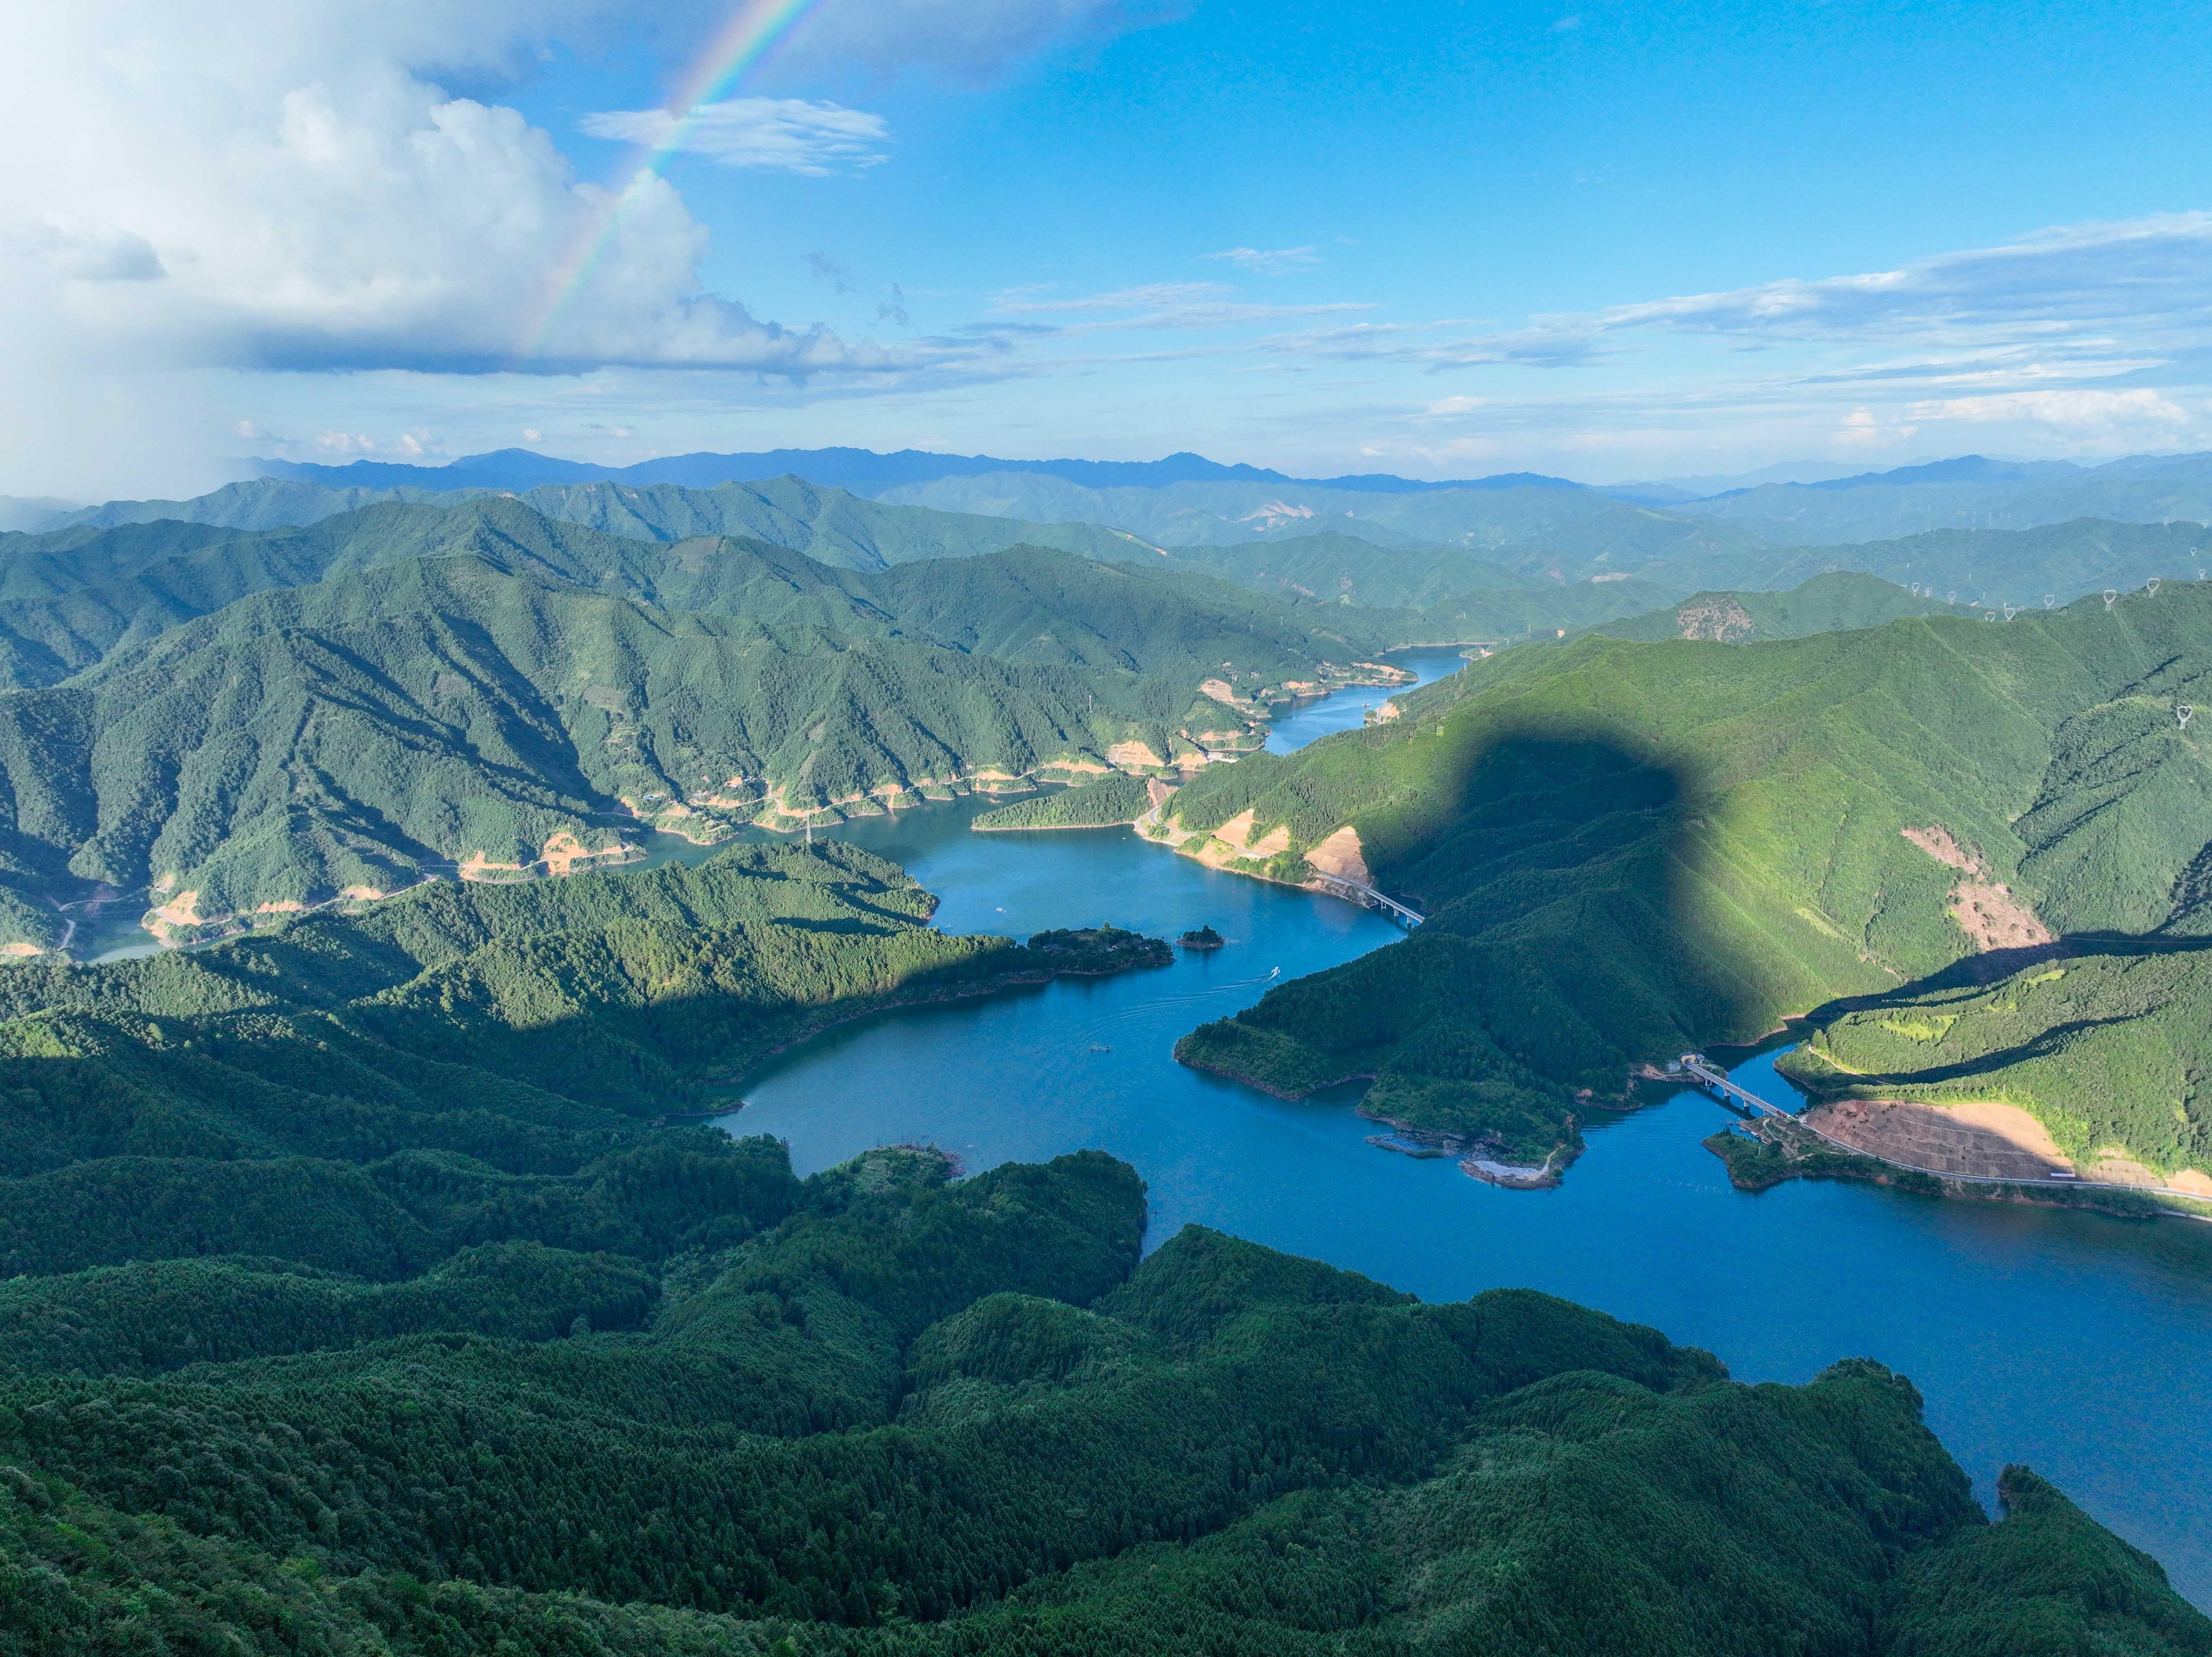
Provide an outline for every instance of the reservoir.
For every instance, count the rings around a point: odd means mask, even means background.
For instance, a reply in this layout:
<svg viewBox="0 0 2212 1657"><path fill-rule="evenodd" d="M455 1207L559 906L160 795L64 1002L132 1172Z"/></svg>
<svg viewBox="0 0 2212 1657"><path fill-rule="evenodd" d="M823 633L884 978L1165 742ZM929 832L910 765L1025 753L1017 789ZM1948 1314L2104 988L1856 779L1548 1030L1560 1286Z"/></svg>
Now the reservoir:
<svg viewBox="0 0 2212 1657"><path fill-rule="evenodd" d="M884 1014L830 1031L787 1052L754 1080L726 1128L787 1139L799 1171L809 1174L884 1142L930 1142L957 1154L969 1171L1095 1146L1129 1161L1149 1183L1152 1246L1193 1221L1359 1272L1431 1300L1458 1299L1490 1286L1529 1286L1586 1303L1715 1351L1739 1380L1802 1382L1840 1357L1870 1356L1911 1376L1926 1397L1929 1421L1991 1504L1996 1473L2008 1461L2030 1464L2120 1535L2155 1554L2199 1606L2212 1600L2212 1223L2124 1221L2062 1211L1923 1198L1856 1184L1793 1181L1757 1196L1736 1192L1700 1140L1732 1119L1695 1092L1587 1129L1588 1150L1551 1192L1505 1192L1465 1177L1451 1160L1419 1161L1370 1147L1352 1096L1288 1103L1175 1064L1172 1043L1194 1025L1249 1006L1273 983L1343 962L1401 936L1391 923L1340 901L1211 871L1121 829L975 834L966 824L988 802L965 801L842 827L837 834L902 863L943 901L935 923L946 932L1013 934L1107 921L1169 938L1206 922L1231 941L1164 968L1102 980L1066 980L994 998ZM1352 725L1384 693L1358 689L1278 721L1278 737ZM1768 1059L1752 1060L1735 1077L1765 1098L1792 1102ZM1398 658L1430 678L1458 665L1449 652Z"/></svg>

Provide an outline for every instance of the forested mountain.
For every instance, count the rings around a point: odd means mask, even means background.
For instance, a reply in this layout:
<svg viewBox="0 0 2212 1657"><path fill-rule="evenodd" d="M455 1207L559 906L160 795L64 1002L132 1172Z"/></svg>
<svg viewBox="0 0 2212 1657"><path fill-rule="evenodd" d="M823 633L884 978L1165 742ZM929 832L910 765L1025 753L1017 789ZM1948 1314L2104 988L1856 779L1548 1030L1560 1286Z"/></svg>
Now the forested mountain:
<svg viewBox="0 0 2212 1657"><path fill-rule="evenodd" d="M1835 999L1900 995L1978 950L2036 950L2057 934L2164 938L2206 930L2203 869L2212 861L2212 760L2179 710L2212 700L2212 585L2191 583L1991 623L1934 616L1765 643L1579 641L1503 652L1397 704L1396 720L1197 778L1175 798L1176 826L1221 861L1298 879L1311 867L1353 868L1429 917L1406 942L1273 992L1255 1009L1194 1034L1180 1050L1188 1060L1297 1093L1351 1074L1375 1073L1370 1108L1394 1119L1491 1140L1532 1162L1571 1147L1589 1098L1620 1096L1629 1066L1712 1041L1747 1041ZM2181 1082L2100 1117L2098 1132L2156 1169L2212 1168L2212 1101L2200 1095L2209 1041L2193 991L2154 997L2176 1056L2136 1073Z"/></svg>
<svg viewBox="0 0 2212 1657"><path fill-rule="evenodd" d="M726 484L702 491L666 484L636 487L602 483L540 488L520 497L537 512L622 535L669 542L701 535L741 535L782 544L829 564L872 571L910 561L972 555L1025 543L1112 558L1132 550L1131 537L1090 522L1030 523L972 513L918 511L886 505L836 489L822 489L793 476L763 482Z"/></svg>
<svg viewBox="0 0 2212 1657"><path fill-rule="evenodd" d="M1098 963L1066 948L1016 948L1003 939L946 937L925 925L934 901L896 867L849 846L727 848L703 863L507 885L435 882L349 917L325 912L207 949L82 968L50 958L0 969L0 1039L8 1057L9 1134L0 1150L0 1261L12 1275L225 1252L270 1256L380 1279L410 1274L471 1243L517 1240L655 1257L718 1210L717 1182L751 1180L750 1150L714 1133L644 1136L640 1125L671 1111L698 1111L771 1052L811 1030L885 1003L975 992ZM699 1169L698 1212L659 1214L622 1181L638 1157L690 1159Z"/></svg>
<svg viewBox="0 0 2212 1657"><path fill-rule="evenodd" d="M1448 547L1540 576L1559 568L1567 579L1641 568L1656 559L1691 551L1750 550L1763 540L1731 525L1682 519L1618 501L1592 490L1529 484L1507 488L1455 489L1389 495L1322 486L1224 483L1177 483L1154 489L1088 488L1037 473L1011 473L951 479L887 491L884 501L1048 521L1072 520L1112 525L1164 545L1234 545L1332 528L1363 539L1387 536Z"/></svg>
<svg viewBox="0 0 2212 1657"><path fill-rule="evenodd" d="M1109 560L1159 559L1283 596L1394 609L1431 607L1462 597L1490 639L1580 625L1650 607L1582 586L1634 578L1660 602L1705 589L1784 590L1825 571L1863 571L1967 604L2030 606L2195 574L2212 536L2178 512L2143 524L2083 517L2023 529L1962 528L1887 540L1803 545L1613 498L1599 492L1494 479L1501 486L1400 492L1224 483L1101 491L1026 472L1012 494L978 493L988 478L945 483L927 505L895 504L788 477L704 489L602 482L538 485L520 498L538 513L637 539L678 541L702 535L744 537L791 548L832 566L870 572L904 562L1041 545ZM368 505L398 503L448 507L496 492L345 489L264 478L188 501L113 502L72 514L76 537L0 535L0 564L81 548L85 530L165 520L250 530L304 526ZM1544 616L1501 594L1548 590L1558 601Z"/></svg>
<svg viewBox="0 0 2212 1657"><path fill-rule="evenodd" d="M1091 524L1033 525L974 515L884 506L845 491L785 476L698 490L668 483L641 487L603 483L543 485L521 495L501 489L332 489L312 483L264 479L233 484L192 501L117 501L67 514L35 537L0 536L0 555L80 546L83 538L54 540L57 533L172 520L243 531L301 527L373 506L397 503L447 508L483 498L516 499L544 516L639 539L672 541L702 536L749 536L799 550L835 567L877 570L896 563L994 551L1018 544L1043 545L1101 556L1119 556L1137 545L1129 536Z"/></svg>
<svg viewBox="0 0 2212 1657"><path fill-rule="evenodd" d="M374 505L393 503L448 505L477 491L457 494L424 487L372 488L359 486L336 488L317 483L264 477L230 483L203 495L183 500L118 500L52 514L34 527L45 534L71 529L101 529L167 520L249 531L300 526Z"/></svg>
<svg viewBox="0 0 2212 1657"><path fill-rule="evenodd" d="M2212 569L2212 532L2198 522L2122 523L2106 519L2081 519L2027 529L1945 529L1894 540L1793 549L1771 547L1753 555L1691 558L1658 573L1670 580L1719 587L1780 588L1829 571L1863 571L1936 598L1984 608L2046 608L2099 591L2133 592L2152 580L2192 580Z"/></svg>
<svg viewBox="0 0 2212 1657"><path fill-rule="evenodd" d="M2134 456L2093 467L2064 462L2001 463L1975 456L1812 483L1770 483L1706 501L1676 503L1668 511L1740 525L1773 540L1803 543L1854 543L1907 537L1937 529L2024 529L2089 518L2148 524L2212 521L2212 455Z"/></svg>
<svg viewBox="0 0 2212 1657"><path fill-rule="evenodd" d="M1547 1296L1511 1290L1428 1307L1364 1278L1189 1227L1139 1264L1146 1192L1131 1168L1092 1151L954 1181L938 1152L884 1150L801 1181L775 1141L652 1125L805 1029L888 999L978 991L1086 962L1063 940L949 939L921 926L930 901L895 869L849 847L733 849L702 865L511 887L433 886L352 919L325 913L205 950L94 968L34 962L0 970L11 1128L1 1147L0 1630L23 1651L258 1649L414 1654L1152 1652L1170 1627L1182 1646L1238 1654L1480 1649L1595 1654L2059 1650L2212 1652L2212 1626L2170 1591L2160 1572L2023 1468L2006 1472L2004 1521L1988 1524L1903 1378L1852 1359L1801 1387L1737 1385L1708 1354Z"/></svg>
<svg viewBox="0 0 2212 1657"><path fill-rule="evenodd" d="M386 503L299 528L245 535L173 522L64 532L0 563L0 657L24 689L0 696L0 942L49 948L71 926L58 902L95 883L126 892L154 888L165 928L182 937L240 915L394 889L441 870L529 871L620 849L619 821L645 819L708 840L755 819L782 823L822 810L873 811L984 780L1171 763L1249 744L1270 701L1389 671L1355 665L1394 640L1386 619L1287 605L1210 578L1025 549L861 574L769 543L702 537L672 543L621 538L490 497L449 508Z"/></svg>
<svg viewBox="0 0 2212 1657"><path fill-rule="evenodd" d="M896 486L987 473L1034 472L1091 487L1149 488L1188 482L1249 482L1310 484L1381 493L1408 493L1443 488L1582 487L1565 480L1522 473L1443 483L1375 474L1325 479L1297 479L1272 470L1240 464L1224 464L1185 451L1149 463L1075 459L1016 460L906 450L887 454L848 447L665 456L617 468L573 462L514 448L463 458L437 467L360 460L340 465L267 459L246 462L270 477L309 481L330 487L529 489L548 483L612 482L637 485L667 483L706 489L727 482L794 475L817 484L872 496Z"/></svg>
<svg viewBox="0 0 2212 1657"><path fill-rule="evenodd" d="M1612 637L1646 640L1679 638L1730 643L1804 636L1811 634L1873 627L1905 616L1973 616L1974 610L1936 598L1924 598L1874 576L1850 572L1816 575L1792 590L1778 592L1747 589L1699 592L1677 604L1638 616L1597 622L1587 630Z"/></svg>

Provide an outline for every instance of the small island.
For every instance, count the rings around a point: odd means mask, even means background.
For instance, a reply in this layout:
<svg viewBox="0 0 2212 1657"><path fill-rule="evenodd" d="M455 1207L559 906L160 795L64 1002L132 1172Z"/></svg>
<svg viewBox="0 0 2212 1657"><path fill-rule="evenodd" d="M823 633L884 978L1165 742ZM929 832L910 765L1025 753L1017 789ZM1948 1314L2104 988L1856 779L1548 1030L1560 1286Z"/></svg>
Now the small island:
<svg viewBox="0 0 2212 1657"><path fill-rule="evenodd" d="M1185 932L1179 940L1181 946L1188 950L1212 950L1224 947L1226 941L1211 925L1203 925L1198 928Z"/></svg>
<svg viewBox="0 0 2212 1657"><path fill-rule="evenodd" d="M1027 953L1050 968L1052 974L1103 975L1135 968L1168 965L1173 961L1173 952L1164 940L1106 924L1094 928L1051 930L1035 934L1027 941Z"/></svg>

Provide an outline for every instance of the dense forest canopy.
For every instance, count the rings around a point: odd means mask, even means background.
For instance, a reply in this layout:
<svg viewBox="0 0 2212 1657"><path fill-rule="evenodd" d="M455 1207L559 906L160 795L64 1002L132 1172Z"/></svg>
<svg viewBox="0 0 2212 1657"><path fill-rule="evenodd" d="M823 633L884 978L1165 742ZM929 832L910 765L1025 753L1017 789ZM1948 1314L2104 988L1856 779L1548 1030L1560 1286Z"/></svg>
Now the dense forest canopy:
<svg viewBox="0 0 2212 1657"><path fill-rule="evenodd" d="M927 907L908 883L859 853L728 853L696 871L586 875L530 888L440 888L355 920L318 915L261 938L116 968L14 967L18 1125L5 1229L18 1274L0 1291L0 1631L20 1648L434 1652L1148 1652L1170 1625L1218 1652L1729 1653L1802 1644L1865 1654L2047 1648L2212 1652L2212 1626L2170 1591L2160 1572L2022 1468L2007 1473L2008 1519L1989 1525L1901 1377L1852 1360L1802 1387L1739 1386L1706 1354L1547 1296L1508 1290L1428 1307L1366 1279L1189 1227L1139 1265L1145 1190L1130 1168L1094 1152L955 1180L937 1152L890 1149L801 1181L779 1144L641 1121L655 1093L609 1072L656 1003L684 1011L653 1047L680 1056L686 1030L760 1039L826 1010ZM753 988L735 993L683 977L703 956ZM79 1204L137 1217L120 1242ZM1088 935L1046 935L1030 952L1079 949Z"/></svg>
<svg viewBox="0 0 2212 1657"><path fill-rule="evenodd" d="M2212 599L2197 588L1978 625L1893 582L1829 574L1779 594L1747 578L1577 580L1759 555L1754 533L1538 483L1434 494L1299 539L1228 530L1229 484L1180 484L1181 551L1045 514L1052 533L782 483L707 490L564 483L518 500L314 499L314 483L242 490L197 522L118 517L0 543L0 1647L27 1652L926 1654L1205 1651L1227 1657L1817 1653L1850 1657L2212 1654L2212 1624L2033 1471L2008 1468L1992 1524L1900 1375L1850 1354L1804 1386L1747 1385L1661 1333L1523 1290L1442 1306L1198 1227L1151 1240L1137 1171L1095 1150L966 1176L939 1151L890 1146L802 1180L781 1143L704 1126L751 1067L795 1039L875 1009L1163 963L1167 945L1109 926L1007 938L947 937L903 871L846 844L733 846L690 867L593 868L622 812L711 838L758 814L915 801L990 777L1082 779L976 819L998 829L1132 822L1280 879L1352 868L1429 915L1414 936L1194 1035L1182 1056L1290 1092L1371 1072L1374 1108L1533 1157L1556 1154L1632 1061L1828 1004L1805 1063L1837 1091L1874 1078L1939 1097L1978 1065L2085 1143L2112 1137L2171 1166L2201 1159L2207 767L2172 707L2201 693ZM1254 754L1268 708L1446 623L1547 631L1294 756ZM226 942L89 967L59 951L70 884L155 885L173 938L257 923ZM2033 925L2067 953L1948 979L1978 934ZM1023 484L1042 513L1087 483Z"/></svg>

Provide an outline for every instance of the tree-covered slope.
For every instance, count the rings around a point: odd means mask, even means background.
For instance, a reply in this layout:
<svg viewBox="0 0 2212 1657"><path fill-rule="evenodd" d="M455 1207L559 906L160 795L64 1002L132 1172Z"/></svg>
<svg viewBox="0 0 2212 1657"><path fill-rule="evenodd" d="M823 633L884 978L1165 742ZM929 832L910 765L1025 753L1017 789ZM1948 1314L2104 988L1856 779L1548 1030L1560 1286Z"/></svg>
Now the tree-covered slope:
<svg viewBox="0 0 2212 1657"><path fill-rule="evenodd" d="M0 923L7 942L49 947L70 926L52 906L98 883L127 892L154 885L179 926L407 883L445 865L520 869L617 846L611 819L635 816L711 839L737 823L829 809L867 810L981 777L1014 780L1055 765L1163 764L1213 748L1247 746L1270 701L1343 683L1381 640L1358 616L1304 613L1212 579L1023 549L862 575L763 542L637 542L548 519L513 501L485 500L453 509L385 505L299 529L238 537L177 523L125 526L0 566L21 675L40 687L0 695Z"/></svg>
<svg viewBox="0 0 2212 1657"><path fill-rule="evenodd" d="M1879 578L1850 571L1816 574L1786 592L1746 589L1699 592L1678 603L1633 616L1599 622L1588 630L1616 638L1651 640L1679 638L1732 643L1806 636L1810 634L1875 627L1905 616L1970 615L1940 598L1923 598Z"/></svg>
<svg viewBox="0 0 2212 1657"><path fill-rule="evenodd" d="M1808 543L1875 541L1945 529L2027 529L2092 518L2149 525L2212 522L2212 455L2132 456L2100 466L2082 467L2063 463L2003 463L1972 457L1810 484L1772 483L1671 508L1679 513L1741 525L1777 540Z"/></svg>
<svg viewBox="0 0 2212 1657"><path fill-rule="evenodd" d="M2065 521L2021 528L1948 527L1899 538L1803 547L1775 546L1744 555L1732 553L1684 559L1661 573L1680 586L1777 589L1837 569L1870 574L1960 607L2035 609L2065 604L2089 592L2136 592L2153 578L2190 580L2212 567L2212 534L2195 521L2135 523L2072 516Z"/></svg>
<svg viewBox="0 0 2212 1657"><path fill-rule="evenodd" d="M2083 1178L2134 1183L2148 1170L2163 1183L2198 1184L2187 1171L2212 1169L2212 942L2200 912L2146 938L2076 940L2067 950L2019 950L2020 964L1990 980L1989 973L1958 973L1817 1010L1807 1041L1781 1062L1790 1077L1820 1100L1870 1099L1944 1104L1991 1101L2025 1108Z"/></svg>
<svg viewBox="0 0 2212 1657"><path fill-rule="evenodd" d="M0 1381L0 1551L11 1575L0 1624L31 1649L93 1651L125 1642L309 1650L915 1654L1157 1651L1168 1628L1179 1650L1307 1654L1476 1650L1593 1657L1802 1649L1855 1654L2119 1649L2159 1657L2212 1650L2212 1626L2167 1588L2155 1563L2117 1542L2023 1468L2007 1472L2008 1520L1989 1526L1902 1380L1860 1360L1799 1387L1732 1384L1706 1356L1540 1295L1496 1290L1456 1306L1418 1306L1368 1281L1190 1228L1137 1266L1143 1189L1124 1167L1091 1154L949 1185L927 1162L880 1153L793 1187L788 1218L743 1243L679 1256L645 1326L603 1331L584 1315L557 1340L483 1333L399 1337L137 1376L82 1347Z"/></svg>
<svg viewBox="0 0 2212 1657"><path fill-rule="evenodd" d="M539 485L520 495L480 487L439 489L421 486L334 488L319 483L264 478L232 484L194 500L116 501L56 517L46 531L91 531L167 520L241 531L301 527L376 505L408 502L446 510L477 499L516 499L544 515L628 538L664 541L727 536L760 539L804 552L835 567L872 570L917 560L971 555L1018 544L1043 545L1093 555L1120 556L1134 544L1127 535L1087 523L1030 524L994 517L885 505L836 488L818 488L797 477L782 476L750 483L730 483L703 489L607 482ZM22 541L48 537L0 535L0 559Z"/></svg>
<svg viewBox="0 0 2212 1657"><path fill-rule="evenodd" d="M1294 538L1325 526L1362 539L1387 536L1462 550L1532 576L1571 580L1609 571L1634 572L1657 559L1701 551L1753 550L1764 538L1733 525L1671 515L1574 486L1445 489L1390 495L1310 483L1190 481L1154 488L1085 486L1042 473L1000 473L946 478L884 491L884 501L1045 521L1074 521L1111 525L1166 547L1238 545L1272 537Z"/></svg>
<svg viewBox="0 0 2212 1657"><path fill-rule="evenodd" d="M995 516L892 505L787 476L696 490L671 484L629 485L607 483L544 486L526 492L523 501L542 513L624 537L664 541L683 540L702 535L748 537L792 548L830 566L867 571L920 561L972 556L1024 544L1102 557L1124 556L1133 549L1129 537L1091 522L1026 522Z"/></svg>
<svg viewBox="0 0 2212 1657"><path fill-rule="evenodd" d="M471 1245L511 1241L656 1258L696 1231L717 1235L778 1201L786 1175L762 1174L752 1150L710 1132L651 1134L641 1126L665 1114L712 1108L751 1065L811 1030L887 1003L983 992L1003 985L1136 962L1122 939L1044 938L1037 950L939 934L924 924L933 901L893 866L847 847L728 849L702 864L519 885L433 883L350 917L327 912L205 950L85 968L47 959L0 967L0 1036L9 1114L0 1151L0 1267L40 1274L214 1253L275 1257L372 1279L408 1276ZM398 1314L387 1304L316 1313L334 1323ZM686 1182L674 1196L653 1188L663 1175ZM295 1284L276 1300L319 1299Z"/></svg>
<svg viewBox="0 0 2212 1657"><path fill-rule="evenodd" d="M950 939L923 926L930 901L896 869L848 847L737 848L701 864L519 886L433 886L349 918L325 913L209 949L90 968L38 961L0 969L7 1130L0 1157L0 1635L24 1651L621 1652L924 1654L1157 1651L1162 1630L1225 1654L1495 1650L1545 1653L1923 1652L2032 1630L2154 1654L2212 1651L2212 1630L2136 1555L2022 1471L2007 1475L2016 1516L1992 1529L1901 1378L1854 1360L1800 1387L1736 1385L1709 1355L1546 1296L1504 1289L1445 1307L1193 1227L1139 1263L1146 1192L1132 1169L1094 1151L956 1180L938 1152L891 1149L799 1181L781 1144L654 1121L805 1029L890 1000L980 991L1075 966L1082 938Z"/></svg>
<svg viewBox="0 0 2212 1657"><path fill-rule="evenodd" d="M1176 546L1163 553L1122 552L1121 558L1150 557L1168 567L1202 571L1259 591L1271 591L1312 602L1379 608L1420 608L1470 589L1510 591L1533 588L1535 581L1450 547L1386 547L1334 529L1316 532L1231 546Z"/></svg>
<svg viewBox="0 0 2212 1657"><path fill-rule="evenodd" d="M1180 828L1210 834L1236 821L1243 846L1282 846L1267 870L1298 878L1308 854L1339 870L1348 846L1376 883L1429 916L1403 944L1272 992L1258 1007L1192 1035L1179 1050L1188 1060L1297 1093L1350 1074L1376 1074L1370 1107L1394 1118L1494 1141L1533 1161L1573 1140L1586 1096L1619 1096L1627 1067L1708 1042L1748 1040L1838 996L1870 994L1936 973L1961 955L2063 932L2149 932L2188 913L2212 832L2212 767L2175 708L2212 697L2212 586L2190 583L2106 607L2100 599L1998 625L1930 618L1764 644L1638 643L1590 637L1563 647L1506 652L1400 703L1399 720L1197 778L1176 798Z"/></svg>
<svg viewBox="0 0 2212 1657"><path fill-rule="evenodd" d="M1175 675L1196 681L1196 669L1260 636L1276 647L1269 665L1293 673L1310 665L1314 627L1338 653L1382 647L1357 616L1293 616L1288 605L1255 600L1206 575L1107 566L1046 548L1002 545L960 555L981 561L973 571L948 558L871 575L819 561L779 542L709 532L665 543L623 536L550 516L514 499L490 496L451 505L384 503L296 527L243 534L173 520L17 537L0 552L0 668L16 686L52 684L116 650L252 595L426 558L472 557L548 585L578 587L665 609L738 615L888 636L894 629L981 652L1078 665L1102 653L1117 665L1139 665L1157 640L1176 640ZM1063 620L1085 643L1056 652L1032 648L1037 629ZM1205 638L1224 647L1188 648Z"/></svg>
<svg viewBox="0 0 2212 1657"><path fill-rule="evenodd" d="M1151 809L1150 786L1145 780L1116 773L1071 788L1023 800L981 814L970 822L971 828L982 831L1091 828L1126 825L1135 822Z"/></svg>

